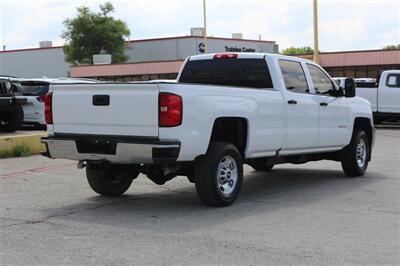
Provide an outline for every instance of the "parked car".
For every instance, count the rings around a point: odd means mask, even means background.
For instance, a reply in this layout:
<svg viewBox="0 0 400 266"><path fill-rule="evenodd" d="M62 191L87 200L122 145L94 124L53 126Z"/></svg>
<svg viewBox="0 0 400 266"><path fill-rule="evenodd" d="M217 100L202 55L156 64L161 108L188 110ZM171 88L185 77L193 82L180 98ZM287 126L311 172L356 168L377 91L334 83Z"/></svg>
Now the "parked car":
<svg viewBox="0 0 400 266"><path fill-rule="evenodd" d="M24 112L24 116L23 125L32 125L39 128L46 128L46 124L44 112L44 96L48 93L50 84L55 83L94 83L99 81L88 79L57 78L52 79L46 78L38 79L34 79L12 78L13 81L17 88L18 93L22 95L27 99L27 103L23 107Z"/></svg>
<svg viewBox="0 0 400 266"><path fill-rule="evenodd" d="M395 121L400 120L400 70L390 70L382 72L382 73L377 84L375 79L355 79L356 83L356 95L366 99L371 103L375 122L378 123L388 120L393 120ZM343 83L345 78L335 78L341 85L339 86L344 86ZM368 83L371 86L367 86Z"/></svg>
<svg viewBox="0 0 400 266"><path fill-rule="evenodd" d="M12 81L7 77L0 77L0 132L13 132L19 129L24 117L24 113L22 107L23 104L26 104L26 97L16 96L15 93L15 87Z"/></svg>
<svg viewBox="0 0 400 266"><path fill-rule="evenodd" d="M52 84L45 98L46 114L49 136L42 139L48 148L45 157L76 160L80 168L86 167L87 182L95 192L107 196L122 195L141 172L154 182L160 185L177 176L185 176L195 184L198 195L205 204L213 206L227 206L235 201L241 189L244 163L251 165L256 171L269 171L276 164L289 163L298 164L319 160L332 160L340 162L347 177L364 175L370 160L374 139L371 105L367 100L354 96L354 82L340 90L327 73L318 65L308 60L275 54L247 53L226 53L192 56L186 59L176 82L73 84Z"/></svg>

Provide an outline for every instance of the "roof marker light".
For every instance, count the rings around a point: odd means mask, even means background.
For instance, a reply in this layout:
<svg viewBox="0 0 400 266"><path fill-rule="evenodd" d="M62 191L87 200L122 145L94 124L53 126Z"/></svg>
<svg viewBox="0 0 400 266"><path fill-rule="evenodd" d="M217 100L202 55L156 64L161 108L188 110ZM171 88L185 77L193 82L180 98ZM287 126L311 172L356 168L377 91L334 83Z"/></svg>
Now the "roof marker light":
<svg viewBox="0 0 400 266"><path fill-rule="evenodd" d="M231 58L234 59L238 58L238 54L232 53L226 53L222 54L216 54L214 55L214 59L227 59Z"/></svg>

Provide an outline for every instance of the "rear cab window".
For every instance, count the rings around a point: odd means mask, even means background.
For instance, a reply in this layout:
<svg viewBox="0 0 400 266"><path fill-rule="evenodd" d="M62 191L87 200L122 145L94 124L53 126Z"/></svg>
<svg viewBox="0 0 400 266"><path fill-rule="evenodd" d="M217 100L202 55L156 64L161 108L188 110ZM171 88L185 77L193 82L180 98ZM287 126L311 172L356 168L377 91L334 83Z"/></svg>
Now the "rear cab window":
<svg viewBox="0 0 400 266"><path fill-rule="evenodd" d="M389 74L386 81L386 86L389 87L400 88L400 74Z"/></svg>
<svg viewBox="0 0 400 266"><path fill-rule="evenodd" d="M300 62L280 59L279 61L279 65L281 70L285 85L286 89L289 91L297 93L308 93L310 92L306 78L305 73Z"/></svg>
<svg viewBox="0 0 400 266"><path fill-rule="evenodd" d="M356 81L355 84L357 88L377 88L377 86L376 82L364 82Z"/></svg>
<svg viewBox="0 0 400 266"><path fill-rule="evenodd" d="M49 89L49 84L45 82L22 81L16 81L15 83L17 90L18 93L23 95L26 96L42 96L48 93Z"/></svg>
<svg viewBox="0 0 400 266"><path fill-rule="evenodd" d="M262 89L273 89L273 84L269 70L265 59L252 59L225 58L221 59L199 60L188 61L184 67L178 82L185 83L205 84L216 85L221 85L237 87L244 87Z"/></svg>

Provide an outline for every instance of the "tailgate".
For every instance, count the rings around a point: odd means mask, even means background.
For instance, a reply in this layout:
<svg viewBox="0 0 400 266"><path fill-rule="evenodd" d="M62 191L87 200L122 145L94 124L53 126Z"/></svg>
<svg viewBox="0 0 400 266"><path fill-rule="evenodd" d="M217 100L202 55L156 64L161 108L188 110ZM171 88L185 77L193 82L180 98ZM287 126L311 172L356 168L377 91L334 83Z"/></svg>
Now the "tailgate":
<svg viewBox="0 0 400 266"><path fill-rule="evenodd" d="M53 85L53 121L55 133L103 135L112 135L158 137L158 97L159 93L158 84L100 84L63 84Z"/></svg>

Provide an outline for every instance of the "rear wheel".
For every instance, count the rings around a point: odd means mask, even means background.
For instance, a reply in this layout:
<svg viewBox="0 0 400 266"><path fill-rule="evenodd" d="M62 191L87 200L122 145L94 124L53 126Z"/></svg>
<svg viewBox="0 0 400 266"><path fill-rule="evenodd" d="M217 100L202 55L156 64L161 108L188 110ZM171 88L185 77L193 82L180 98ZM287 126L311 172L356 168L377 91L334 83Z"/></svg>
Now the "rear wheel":
<svg viewBox="0 0 400 266"><path fill-rule="evenodd" d="M0 123L0 130L3 132L14 132L20 128L23 121L24 115L23 110L21 106L17 106L15 110L12 112L8 114L3 117L1 122Z"/></svg>
<svg viewBox="0 0 400 266"><path fill-rule="evenodd" d="M104 164L98 164L88 163L86 170L87 179L90 186L95 192L101 195L108 196L119 196L126 192L130 186L133 180L138 176L139 172L139 166Z"/></svg>
<svg viewBox="0 0 400 266"><path fill-rule="evenodd" d="M196 162L195 171L195 182L198 195L204 204L211 206L219 207L231 205L235 201L239 194L241 188L243 176L243 165L241 156L237 148L232 144L224 142L212 142L205 156Z"/></svg>
<svg viewBox="0 0 400 266"><path fill-rule="evenodd" d="M342 159L341 161L342 167L346 175L350 177L355 177L364 175L367 168L370 156L370 147L367 135L363 130L355 130L350 144L343 149Z"/></svg>
<svg viewBox="0 0 400 266"><path fill-rule="evenodd" d="M274 165L273 161L269 158L257 158L253 159L249 159L251 160L247 163L255 170L258 171L266 172L271 171L274 166Z"/></svg>

